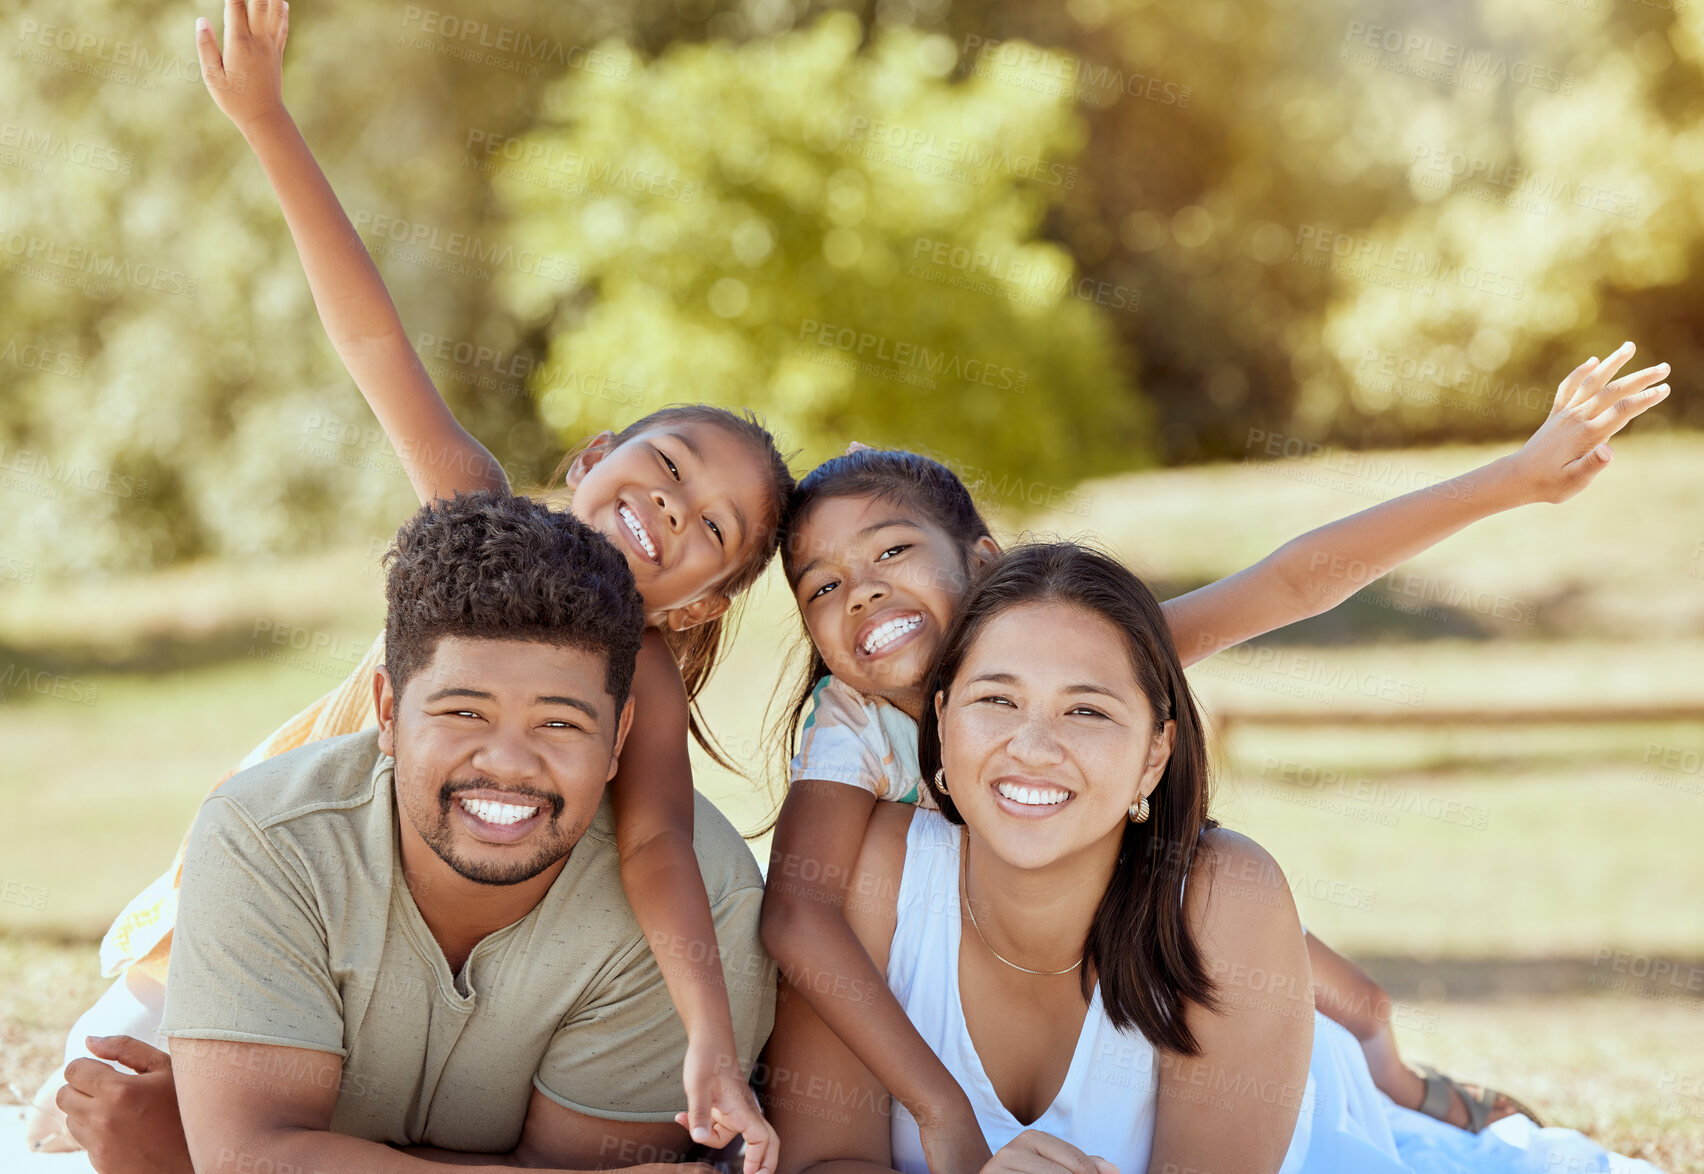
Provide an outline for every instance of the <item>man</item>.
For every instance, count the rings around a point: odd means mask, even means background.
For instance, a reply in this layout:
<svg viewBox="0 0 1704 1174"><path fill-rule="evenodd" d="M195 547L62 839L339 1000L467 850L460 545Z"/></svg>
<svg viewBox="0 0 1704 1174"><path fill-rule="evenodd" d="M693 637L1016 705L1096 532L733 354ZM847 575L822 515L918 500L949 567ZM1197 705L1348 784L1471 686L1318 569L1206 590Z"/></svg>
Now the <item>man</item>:
<svg viewBox="0 0 1704 1174"><path fill-rule="evenodd" d="M387 580L386 663L374 677L378 729L306 745L235 776L205 801L190 835L161 1034L172 1040L170 1060L137 1042L118 1057L144 1074L82 1073L60 1095L73 1131L98 1167L188 1168L159 1124L125 1126L126 1106L151 1103L131 1082L173 1083L194 1169L262 1174L381 1174L493 1154L492 1165L588 1169L674 1159L690 1144L674 1115L686 1106L680 1077L686 1040L653 955L623 895L607 788L634 714L629 691L644 619L624 557L584 523L524 498L484 493L429 504L398 533ZM694 839L715 922L744 1069L749 1071L773 1021L774 971L758 940L761 875L737 832L700 797Z"/></svg>

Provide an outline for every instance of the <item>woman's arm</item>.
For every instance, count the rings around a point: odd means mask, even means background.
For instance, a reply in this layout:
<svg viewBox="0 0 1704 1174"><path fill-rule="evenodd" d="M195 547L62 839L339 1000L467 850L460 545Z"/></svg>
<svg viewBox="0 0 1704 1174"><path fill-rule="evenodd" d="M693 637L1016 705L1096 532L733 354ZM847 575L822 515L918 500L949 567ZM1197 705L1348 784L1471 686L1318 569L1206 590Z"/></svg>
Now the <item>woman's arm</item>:
<svg viewBox="0 0 1704 1174"><path fill-rule="evenodd" d="M1289 886L1273 858L1251 840L1222 828L1205 834L1185 895L1185 914L1217 992L1217 1007L1211 1010L1190 1002L1184 1020L1200 1047L1197 1057L1162 1052L1154 1144L1148 1168L1151 1173L1188 1169L1243 1174L1272 1174L1280 1168L1295 1129L1309 1071L1314 1011L1307 950Z"/></svg>
<svg viewBox="0 0 1704 1174"><path fill-rule="evenodd" d="M918 1033L848 920L867 904L891 909L897 897L897 879L888 890L852 893L853 872L874 809L900 806L878 803L870 792L846 783L802 778L793 784L782 807L773 842L762 917L763 940L794 996L808 1004L815 1019L848 1047L877 1083L889 1091L918 1120L932 1174L977 1174L991 1157L967 1097L944 1065Z"/></svg>
<svg viewBox="0 0 1704 1174"><path fill-rule="evenodd" d="M1666 363L1609 382L1634 351L1628 342L1601 363L1589 359L1560 384L1550 416L1521 450L1467 473L1393 499L1295 538L1255 565L1164 604L1175 643L1185 666L1253 637L1329 610L1400 564L1475 521L1523 504L1566 501L1586 486L1610 461L1607 441L1631 420L1667 396Z"/></svg>
<svg viewBox="0 0 1704 1174"><path fill-rule="evenodd" d="M611 790L623 887L661 971L689 1039L683 1079L690 1109L680 1118L698 1141L720 1148L741 1133L747 1140L745 1172L770 1174L774 1166L774 1136L758 1109L740 1065L724 976L709 901L693 847L694 792L688 749L688 702L678 668L659 631L645 631L631 690L642 726L627 738Z"/></svg>
<svg viewBox="0 0 1704 1174"><path fill-rule="evenodd" d="M795 1174L808 1168L816 1174L831 1170L841 1174L892 1169L889 1092L822 1018L789 978L784 966L775 1024L764 1053L762 1102L784 1142L780 1174ZM906 838L913 810L900 804L877 804L846 886L849 897L844 921L886 991L883 972L897 923L897 896L904 865Z"/></svg>
<svg viewBox="0 0 1704 1174"><path fill-rule="evenodd" d="M494 457L458 423L430 379L408 339L380 275L284 105L281 95L281 62L288 30L288 14L277 0L254 0L253 4L227 3L224 50L205 20L197 22L197 48L205 80L215 102L243 134L262 165L278 199L302 261L320 318L340 357L384 429L422 502L480 489L508 490L508 478Z"/></svg>

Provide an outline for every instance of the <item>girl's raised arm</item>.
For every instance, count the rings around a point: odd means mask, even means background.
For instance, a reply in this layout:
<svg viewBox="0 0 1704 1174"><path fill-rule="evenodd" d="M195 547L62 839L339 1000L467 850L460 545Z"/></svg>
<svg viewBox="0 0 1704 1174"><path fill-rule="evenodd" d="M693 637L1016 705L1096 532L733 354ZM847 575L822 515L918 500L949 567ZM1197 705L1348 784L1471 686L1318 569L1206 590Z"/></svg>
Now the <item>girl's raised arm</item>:
<svg viewBox="0 0 1704 1174"><path fill-rule="evenodd" d="M288 4L277 0L227 0L223 51L205 17L197 20L197 48L204 80L214 101L243 134L266 171L298 249L321 320L340 357L390 439L421 502L482 489L508 490L508 479L495 458L456 421L410 343L378 271L284 105L281 94L281 62L288 31Z"/></svg>
<svg viewBox="0 0 1704 1174"><path fill-rule="evenodd" d="M1607 441L1633 419L1666 397L1668 364L1662 364L1610 381L1635 350L1629 341L1600 363L1594 357L1573 371L1561 382L1549 417L1522 449L1460 476L1406 494L1295 538L1255 565L1164 604L1176 647L1185 666L1253 637L1329 610L1400 564L1475 521L1523 504L1564 501L1581 491L1611 460Z"/></svg>
<svg viewBox="0 0 1704 1174"><path fill-rule="evenodd" d="M689 1038L683 1076L690 1111L676 1117L697 1142L720 1148L740 1134L746 1139L744 1174L774 1174L777 1158L774 1132L762 1116L740 1065L727 989L706 888L693 847L694 793L688 747L688 701L676 663L661 634L654 628L645 633L632 685L636 716L644 724L627 739L610 790L624 891L654 956Z"/></svg>

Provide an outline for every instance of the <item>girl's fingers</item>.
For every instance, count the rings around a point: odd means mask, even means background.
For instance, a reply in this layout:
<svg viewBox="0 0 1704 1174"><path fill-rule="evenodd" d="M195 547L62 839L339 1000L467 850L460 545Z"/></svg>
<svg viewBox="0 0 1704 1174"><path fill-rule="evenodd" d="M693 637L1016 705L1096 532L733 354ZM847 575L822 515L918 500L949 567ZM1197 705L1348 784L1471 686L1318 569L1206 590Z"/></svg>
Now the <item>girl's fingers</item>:
<svg viewBox="0 0 1704 1174"><path fill-rule="evenodd" d="M1669 384L1663 383L1627 395L1612 403L1590 422L1594 428L1606 428L1611 437L1632 420L1667 397L1671 389Z"/></svg>
<svg viewBox="0 0 1704 1174"><path fill-rule="evenodd" d="M247 35L250 31L247 6L244 0L227 0L225 11L225 24L227 39L227 52L230 46L230 40L234 37Z"/></svg>
<svg viewBox="0 0 1704 1174"><path fill-rule="evenodd" d="M1572 371L1560 384L1551 410L1552 414L1571 405L1579 388L1599 362L1594 355Z"/></svg>
<svg viewBox="0 0 1704 1174"><path fill-rule="evenodd" d="M1608 356L1594 370L1585 382L1580 394L1576 396L1576 403L1596 396L1615 376L1616 372L1631 358L1636 348L1631 341L1624 343Z"/></svg>
<svg viewBox="0 0 1704 1174"><path fill-rule="evenodd" d="M1582 414L1592 418L1626 397L1646 389L1665 380L1671 369L1667 363L1645 368L1615 380L1582 405Z"/></svg>
<svg viewBox="0 0 1704 1174"><path fill-rule="evenodd" d="M211 86L223 84L224 70L217 40L206 17L198 17L196 23L196 49L204 80Z"/></svg>

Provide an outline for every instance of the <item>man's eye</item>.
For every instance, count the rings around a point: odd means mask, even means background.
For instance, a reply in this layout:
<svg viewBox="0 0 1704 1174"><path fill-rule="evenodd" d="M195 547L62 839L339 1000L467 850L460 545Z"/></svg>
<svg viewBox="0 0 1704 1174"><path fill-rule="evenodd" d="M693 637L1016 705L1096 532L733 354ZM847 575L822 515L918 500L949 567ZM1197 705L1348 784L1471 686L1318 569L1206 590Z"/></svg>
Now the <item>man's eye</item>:
<svg viewBox="0 0 1704 1174"><path fill-rule="evenodd" d="M719 544L725 547L725 540L722 530L712 519L706 518L705 520L706 524L714 534Z"/></svg>
<svg viewBox="0 0 1704 1174"><path fill-rule="evenodd" d="M882 561L892 556L909 549L909 544L904 544L891 547L886 550L879 556L877 561Z"/></svg>
<svg viewBox="0 0 1704 1174"><path fill-rule="evenodd" d="M809 599L813 600L820 597L838 586L838 581L833 581L824 584L811 594Z"/></svg>

